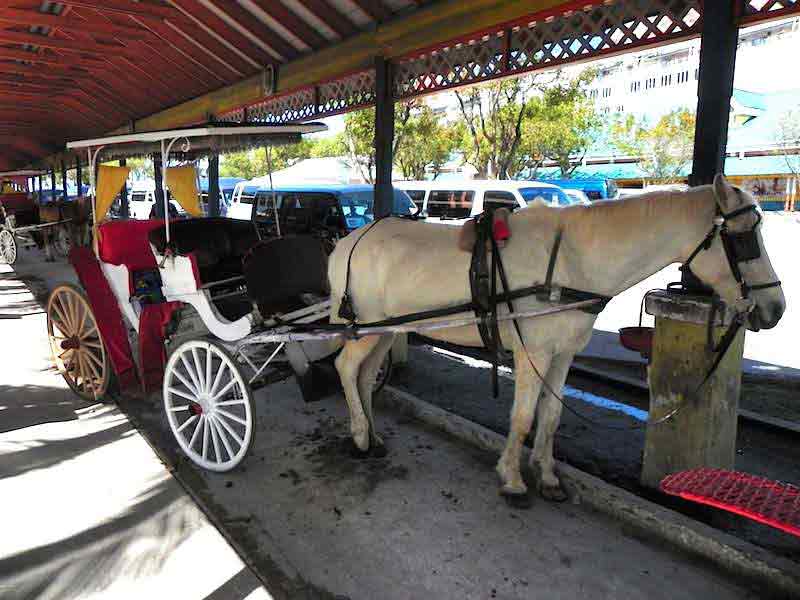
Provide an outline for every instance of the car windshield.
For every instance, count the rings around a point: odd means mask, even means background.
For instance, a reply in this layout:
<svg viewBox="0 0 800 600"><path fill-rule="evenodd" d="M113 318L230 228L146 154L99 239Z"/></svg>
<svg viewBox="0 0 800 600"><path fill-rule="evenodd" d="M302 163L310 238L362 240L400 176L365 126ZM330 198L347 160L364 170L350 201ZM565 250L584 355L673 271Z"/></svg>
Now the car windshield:
<svg viewBox="0 0 800 600"><path fill-rule="evenodd" d="M353 230L373 221L374 217L373 209L374 195L373 190L365 190L342 193L339 198L342 210L348 229ZM392 213L397 214L412 214L416 213L416 207L407 194L401 190L395 188Z"/></svg>
<svg viewBox="0 0 800 600"><path fill-rule="evenodd" d="M569 198L560 188L552 187L526 187L519 190L524 199L527 204L537 201L542 202L550 206L568 206L576 202Z"/></svg>

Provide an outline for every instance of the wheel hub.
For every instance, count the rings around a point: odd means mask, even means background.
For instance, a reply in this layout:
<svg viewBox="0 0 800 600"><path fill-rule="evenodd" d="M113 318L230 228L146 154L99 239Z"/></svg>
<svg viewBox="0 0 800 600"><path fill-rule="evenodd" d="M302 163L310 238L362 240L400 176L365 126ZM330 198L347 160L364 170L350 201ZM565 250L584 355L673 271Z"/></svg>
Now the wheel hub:
<svg viewBox="0 0 800 600"><path fill-rule="evenodd" d="M61 342L60 346L64 350L76 350L80 348L80 341L77 336L73 336L68 338Z"/></svg>

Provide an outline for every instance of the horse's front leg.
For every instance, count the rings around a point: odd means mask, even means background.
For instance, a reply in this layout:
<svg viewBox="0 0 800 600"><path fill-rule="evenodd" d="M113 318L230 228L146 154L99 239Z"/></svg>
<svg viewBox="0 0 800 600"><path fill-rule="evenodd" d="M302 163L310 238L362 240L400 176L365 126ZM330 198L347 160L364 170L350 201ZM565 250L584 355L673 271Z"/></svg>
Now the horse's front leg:
<svg viewBox="0 0 800 600"><path fill-rule="evenodd" d="M549 370L550 354L538 353L529 357L525 349L519 348L514 350L515 382L514 401L506 446L496 466L496 470L501 480L501 494L520 497L528 492L520 472L520 460L522 445L530 431L541 386L541 382L531 364L532 360L540 374Z"/></svg>
<svg viewBox="0 0 800 600"><path fill-rule="evenodd" d="M545 499L560 502L568 499L554 470L555 464L553 452L554 436L559 424L562 410L562 404L560 400L552 395L555 391L560 397L575 353L569 352L554 356L545 377L548 386L543 386L537 409L537 428L533 451L530 458L530 465L533 472L538 474L538 487L541 494Z"/></svg>

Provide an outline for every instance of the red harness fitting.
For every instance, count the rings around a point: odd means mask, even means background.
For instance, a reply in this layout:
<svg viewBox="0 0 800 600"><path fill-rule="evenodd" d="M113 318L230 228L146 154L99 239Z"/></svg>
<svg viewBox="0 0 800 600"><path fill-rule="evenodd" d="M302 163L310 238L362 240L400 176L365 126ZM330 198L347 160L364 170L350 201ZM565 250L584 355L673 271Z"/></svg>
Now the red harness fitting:
<svg viewBox="0 0 800 600"><path fill-rule="evenodd" d="M506 220L501 217L496 217L493 223L493 235L495 240L499 242L504 242L510 237L511 233Z"/></svg>

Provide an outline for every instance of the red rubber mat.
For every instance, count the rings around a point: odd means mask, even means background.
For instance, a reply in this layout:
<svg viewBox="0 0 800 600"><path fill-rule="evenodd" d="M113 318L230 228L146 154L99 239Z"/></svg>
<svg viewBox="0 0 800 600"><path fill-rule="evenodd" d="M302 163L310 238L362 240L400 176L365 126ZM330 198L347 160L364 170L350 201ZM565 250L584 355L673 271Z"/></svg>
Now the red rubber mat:
<svg viewBox="0 0 800 600"><path fill-rule="evenodd" d="M800 488L740 472L706 468L698 468L669 475L662 480L660 487L663 492L696 502L716 507L726 511L741 515L800 537Z"/></svg>

